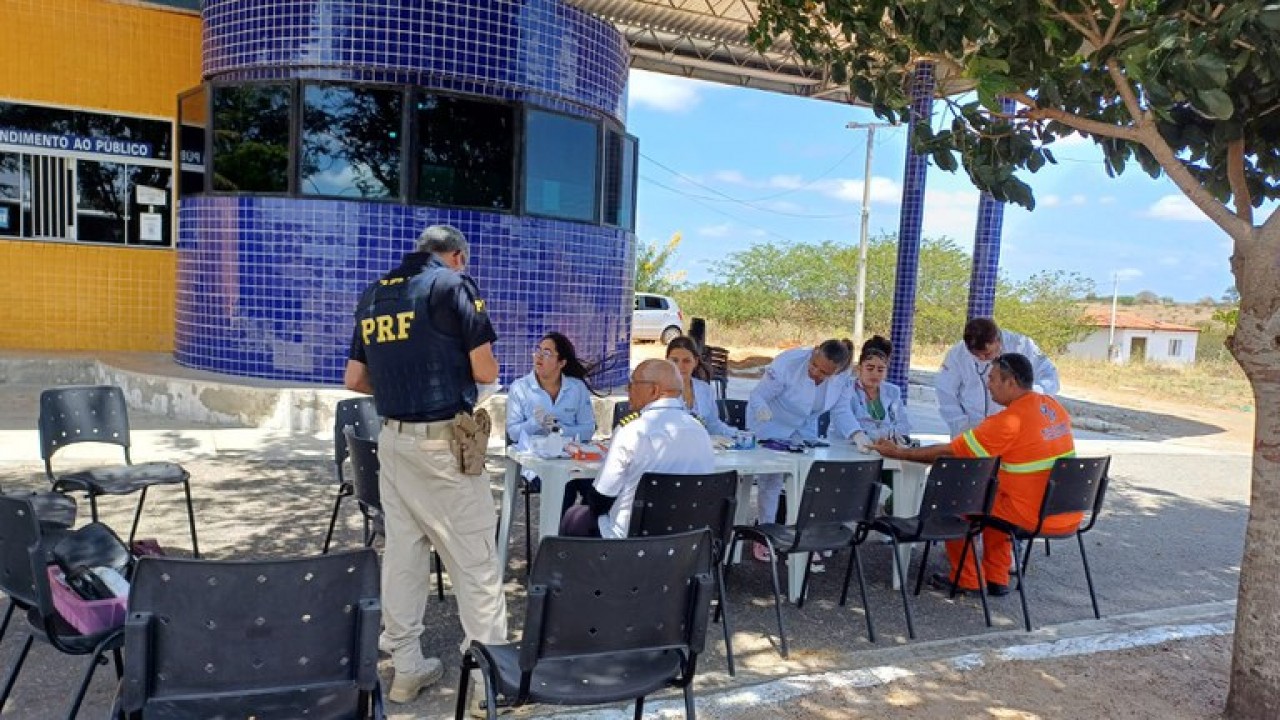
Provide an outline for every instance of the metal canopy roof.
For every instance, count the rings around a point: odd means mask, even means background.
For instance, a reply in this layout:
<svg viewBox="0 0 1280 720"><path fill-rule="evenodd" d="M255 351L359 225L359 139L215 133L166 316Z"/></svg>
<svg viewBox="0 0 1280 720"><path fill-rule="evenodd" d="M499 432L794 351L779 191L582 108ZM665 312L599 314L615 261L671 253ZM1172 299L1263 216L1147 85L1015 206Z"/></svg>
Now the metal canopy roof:
<svg viewBox="0 0 1280 720"><path fill-rule="evenodd" d="M813 67L800 60L786 39L779 39L767 53L759 53L748 41L748 31L758 17L756 0L565 0L571 4L613 24L628 40L632 53L632 67L656 72L769 91L846 103L852 101L846 86L832 83L827 69ZM959 88L947 88L943 78L937 77L939 94Z"/></svg>

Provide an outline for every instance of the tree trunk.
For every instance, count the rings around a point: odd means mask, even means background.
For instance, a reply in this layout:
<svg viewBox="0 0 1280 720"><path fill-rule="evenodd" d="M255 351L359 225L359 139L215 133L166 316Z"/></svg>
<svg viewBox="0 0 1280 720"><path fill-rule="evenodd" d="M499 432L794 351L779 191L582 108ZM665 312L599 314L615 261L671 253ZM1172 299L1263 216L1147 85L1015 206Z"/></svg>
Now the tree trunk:
<svg viewBox="0 0 1280 720"><path fill-rule="evenodd" d="M1241 307L1237 328L1230 342L1231 350L1252 384L1255 400L1255 431L1250 508L1241 568L1230 687L1226 715L1233 720L1274 720L1280 717L1280 274L1276 273L1273 247L1255 234L1243 243L1238 241L1233 264L1241 292Z"/></svg>

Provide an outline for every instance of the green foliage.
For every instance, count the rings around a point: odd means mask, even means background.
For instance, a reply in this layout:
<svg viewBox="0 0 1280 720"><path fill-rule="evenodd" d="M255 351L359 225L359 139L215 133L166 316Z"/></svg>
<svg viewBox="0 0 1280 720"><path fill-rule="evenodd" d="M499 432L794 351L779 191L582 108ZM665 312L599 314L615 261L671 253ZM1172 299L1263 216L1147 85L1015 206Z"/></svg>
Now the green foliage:
<svg viewBox="0 0 1280 720"><path fill-rule="evenodd" d="M1001 326L1024 334L1034 339L1039 346L1048 353L1060 353L1066 350L1067 345L1088 335L1094 329L1085 325L1086 318L1079 300L1093 289L1093 283L1077 274L1060 271L1040 272L1021 282L1009 284L1001 283L997 292L995 316Z"/></svg>
<svg viewBox="0 0 1280 720"><path fill-rule="evenodd" d="M675 293L686 313L734 328L767 320L811 327L852 327L856 303L857 246L828 242L794 245L759 244L729 255L717 268L723 283L704 283ZM1093 288L1091 283L1073 274L1057 272L1037 275L1021 283L998 282L997 319L1004 325L1031 334L1047 348L1059 349L1079 335L1080 313L1076 306L1081 296ZM970 257L951 239L924 239L920 251L920 267L915 320L915 341L919 343L950 344L958 339L965 321L971 266ZM890 324L898 248L894 236L878 236L869 241L865 325L870 333L887 333Z"/></svg>
<svg viewBox="0 0 1280 720"><path fill-rule="evenodd" d="M703 317L730 327L739 327L755 323L777 320L777 313L783 305L780 296L748 286L737 284L701 283L675 292L677 300L683 312L690 317Z"/></svg>
<svg viewBox="0 0 1280 720"><path fill-rule="evenodd" d="M1211 317L1213 322L1224 327L1227 333L1233 332L1238 322L1239 316L1239 306L1216 310Z"/></svg>
<svg viewBox="0 0 1280 720"><path fill-rule="evenodd" d="M672 295L684 282L684 273L670 270L669 266L682 239L681 233L677 232L663 245L653 242L636 241L636 264L634 288L635 292L647 292L666 295Z"/></svg>
<svg viewBox="0 0 1280 720"><path fill-rule="evenodd" d="M936 128L927 122L915 125L914 146L945 171L963 167L973 183L998 199L1034 208L1034 198L1019 172L1035 172L1054 159L1051 146L1058 139L1078 132L1095 140L1109 174L1119 174L1133 161L1152 177L1177 170L1181 186L1203 209L1215 199L1223 204L1235 194L1243 205L1257 207L1280 196L1280 185L1270 180L1280 174L1280 113L1273 112L1280 99L1280 6L1255 0L1074 0L824 0L761 0L751 39L762 49L783 36L802 58L848 81L851 92L884 119L904 122L910 115L909 81L915 62L924 57L936 64L952 120ZM1228 154L1242 166L1243 181L1232 188L1228 178ZM1012 115L1002 110L1002 98L1019 104Z"/></svg>

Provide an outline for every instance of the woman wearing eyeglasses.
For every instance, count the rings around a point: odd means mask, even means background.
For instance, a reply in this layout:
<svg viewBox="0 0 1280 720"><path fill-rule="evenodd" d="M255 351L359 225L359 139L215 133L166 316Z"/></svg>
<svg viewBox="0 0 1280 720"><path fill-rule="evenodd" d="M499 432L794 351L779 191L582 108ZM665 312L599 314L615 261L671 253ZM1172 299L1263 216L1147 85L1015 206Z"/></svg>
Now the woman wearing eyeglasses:
<svg viewBox="0 0 1280 720"><path fill-rule="evenodd" d="M508 395L506 411L506 431L509 442L518 442L522 434L532 437L549 434L558 430L568 440L583 442L590 441L596 427L592 401L593 390L586 380L591 371L578 357L571 341L560 332L547 332L533 350L533 371L512 383ZM571 480L566 486L562 510L566 510L590 487L591 479ZM531 478L530 487L533 492L540 490L540 478Z"/></svg>
<svg viewBox="0 0 1280 720"><path fill-rule="evenodd" d="M533 368L531 372L512 383L508 396L506 414L506 430L509 441L517 442L522 433L530 437L549 434L557 428L570 440L589 441L595 431L595 418L592 403L592 391L587 382L589 370L577 356L574 346L566 336L557 332L547 332L533 350Z"/></svg>
<svg viewBox="0 0 1280 720"><path fill-rule="evenodd" d="M733 437L736 433L736 429L722 421L719 416L715 393L706 379L706 372L702 365L696 343L688 336L678 336L667 345L666 358L674 363L679 370L683 381L682 399L685 406L703 425L712 436Z"/></svg>
<svg viewBox="0 0 1280 720"><path fill-rule="evenodd" d="M849 371L853 349L850 340L829 339L814 347L802 347L783 352L774 359L750 395L747 410L747 426L761 440L772 439L793 442L812 442L818 439L818 417L830 412L829 435L843 439L851 438L860 428L853 412L853 376ZM772 523L776 517L784 477L781 473L756 476L759 522ZM754 552L756 560L771 561L767 548L757 543Z"/></svg>
<svg viewBox="0 0 1280 720"><path fill-rule="evenodd" d="M861 428L872 441L887 437L901 442L908 436L910 431L907 413L902 401L901 389L894 384L885 381L892 349L892 342L877 334L863 344L856 369L856 379L854 385L853 411Z"/></svg>

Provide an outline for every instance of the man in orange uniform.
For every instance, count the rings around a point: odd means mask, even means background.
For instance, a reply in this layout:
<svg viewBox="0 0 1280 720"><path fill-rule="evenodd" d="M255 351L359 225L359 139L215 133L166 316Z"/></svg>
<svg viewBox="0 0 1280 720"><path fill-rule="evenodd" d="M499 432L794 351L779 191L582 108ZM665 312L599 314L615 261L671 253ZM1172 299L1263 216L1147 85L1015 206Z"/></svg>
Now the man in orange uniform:
<svg viewBox="0 0 1280 720"><path fill-rule="evenodd" d="M1034 373L1030 362L1024 355L1009 353L996 358L986 381L991 397L1006 408L948 443L919 448L902 448L887 439L878 441L873 446L883 457L929 463L942 456L972 457L1000 456L999 485L992 511L993 515L1028 529L1035 529L1051 468L1057 459L1075 455L1069 415L1053 397L1033 391ZM983 572L989 594L999 596L1008 594L1012 547L1008 535L995 529L983 531ZM1070 513L1048 517L1044 526L1047 531L1069 530L1079 525L1083 513ZM960 575L958 587L963 590L976 590L979 584L972 552ZM947 552L953 569L959 563L963 541L948 541ZM950 576L942 576L933 580L950 586Z"/></svg>

